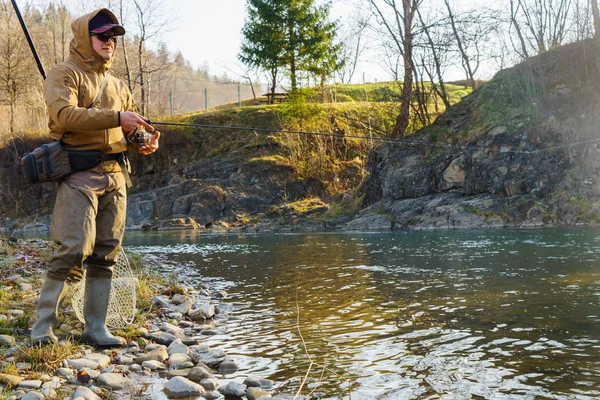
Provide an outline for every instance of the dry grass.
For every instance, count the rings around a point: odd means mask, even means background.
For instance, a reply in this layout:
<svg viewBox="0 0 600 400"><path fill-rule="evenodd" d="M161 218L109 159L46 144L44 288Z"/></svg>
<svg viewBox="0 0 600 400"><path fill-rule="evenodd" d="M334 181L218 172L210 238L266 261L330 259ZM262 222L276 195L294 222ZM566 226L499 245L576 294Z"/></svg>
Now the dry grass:
<svg viewBox="0 0 600 400"><path fill-rule="evenodd" d="M15 362L25 362L31 364L31 370L34 372L52 374L62 365L62 361L80 350L80 347L75 345L70 342L61 342L61 344L52 344L37 346L31 346L23 347L16 351L15 356Z"/></svg>

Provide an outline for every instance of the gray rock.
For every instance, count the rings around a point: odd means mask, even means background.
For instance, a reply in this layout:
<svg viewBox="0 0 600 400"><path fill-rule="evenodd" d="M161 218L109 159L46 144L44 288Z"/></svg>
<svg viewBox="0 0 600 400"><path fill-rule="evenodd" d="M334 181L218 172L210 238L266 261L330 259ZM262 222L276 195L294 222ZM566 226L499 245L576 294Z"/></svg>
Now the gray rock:
<svg viewBox="0 0 600 400"><path fill-rule="evenodd" d="M166 375L168 379L178 376L188 378L188 374L191 369L187 368L188 369L172 369L168 371Z"/></svg>
<svg viewBox="0 0 600 400"><path fill-rule="evenodd" d="M42 384L42 388L47 389L56 389L60 387L61 385L60 379L57 377L52 377L49 381L45 382Z"/></svg>
<svg viewBox="0 0 600 400"><path fill-rule="evenodd" d="M200 381L200 385L203 386L206 391L215 391L218 387L219 385L216 379L204 379Z"/></svg>
<svg viewBox="0 0 600 400"><path fill-rule="evenodd" d="M0 346L11 347L16 345L16 339L13 337L9 335L5 335L3 334L1 335L0 336Z"/></svg>
<svg viewBox="0 0 600 400"><path fill-rule="evenodd" d="M90 389L84 386L78 386L74 393L73 398L75 399L79 397L83 398L86 400L101 400L101 397L96 394Z"/></svg>
<svg viewBox="0 0 600 400"><path fill-rule="evenodd" d="M120 374L114 373L106 373L99 376L97 381L99 385L113 389L121 389L125 388L130 381L130 379Z"/></svg>
<svg viewBox="0 0 600 400"><path fill-rule="evenodd" d="M144 369L143 368L141 365L137 364L133 364L129 366L129 370L132 372L140 372Z"/></svg>
<svg viewBox="0 0 600 400"><path fill-rule="evenodd" d="M74 375L73 369L62 367L58 369L58 373L62 376L68 379L72 378Z"/></svg>
<svg viewBox="0 0 600 400"><path fill-rule="evenodd" d="M180 313L183 315L185 315L189 313L193 306L193 301L191 298L187 298L185 301L180 304L176 306L171 308L174 312Z"/></svg>
<svg viewBox="0 0 600 400"><path fill-rule="evenodd" d="M192 361L191 357L186 354L180 353L175 353L169 356L169 363L172 369L180 369L184 368L193 367L194 365Z"/></svg>
<svg viewBox="0 0 600 400"><path fill-rule="evenodd" d="M217 391L211 391L203 394L202 397L206 400L216 400L220 398L221 396L219 392Z"/></svg>
<svg viewBox="0 0 600 400"><path fill-rule="evenodd" d="M42 384L42 380L24 380L18 384L18 387L26 389L36 389L40 388Z"/></svg>
<svg viewBox="0 0 600 400"><path fill-rule="evenodd" d="M141 364L145 361L155 360L161 362L163 362L167 360L169 356L166 347L162 347L151 351L136 358L135 361L136 364Z"/></svg>
<svg viewBox="0 0 600 400"><path fill-rule="evenodd" d="M245 395L246 389L246 385L243 384L238 382L232 381L227 384L228 385L224 388L223 393L226 397L229 396L242 397Z"/></svg>
<svg viewBox="0 0 600 400"><path fill-rule="evenodd" d="M231 357L225 357L219 367L219 372L223 374L230 374L235 372L239 370L239 367Z"/></svg>
<svg viewBox="0 0 600 400"><path fill-rule="evenodd" d="M265 390L261 388L255 387L251 387L246 390L246 396L248 400L256 400L262 397L272 398L271 397L271 395Z"/></svg>
<svg viewBox="0 0 600 400"><path fill-rule="evenodd" d="M183 303L184 302L190 297L182 294L174 294L171 299L173 303L178 305Z"/></svg>
<svg viewBox="0 0 600 400"><path fill-rule="evenodd" d="M41 393L32 391L27 393L22 397L21 396L21 400L41 400L45 399L45 396Z"/></svg>
<svg viewBox="0 0 600 400"><path fill-rule="evenodd" d="M203 394L205 391L202 386L182 377L174 377L169 380L164 386L164 391L168 397L173 398L179 398L193 396L197 396Z"/></svg>
<svg viewBox="0 0 600 400"><path fill-rule="evenodd" d="M172 304L171 303L167 297L160 295L153 297L153 303L159 306L160 307L168 307Z"/></svg>
<svg viewBox="0 0 600 400"><path fill-rule="evenodd" d="M215 350L211 350L208 346L204 345L196 345L190 347L191 356L193 360L197 363L201 362L212 368L218 369L220 365L223 361L225 359L226 355L224 351L220 349Z"/></svg>
<svg viewBox="0 0 600 400"><path fill-rule="evenodd" d="M189 347L183 343L181 339L175 339L169 346L167 350L169 355L178 354L189 354Z"/></svg>
<svg viewBox="0 0 600 400"><path fill-rule="evenodd" d="M268 388L273 386L274 384L274 380L264 379L250 376L245 379L243 383L248 387L253 387Z"/></svg>
<svg viewBox="0 0 600 400"><path fill-rule="evenodd" d="M168 345L178 338L174 335L170 333L164 332L156 332L154 333L150 333L150 336L149 334L150 339L156 342L157 343L164 345Z"/></svg>
<svg viewBox="0 0 600 400"><path fill-rule="evenodd" d="M193 320L197 322L203 322L210 319L214 317L215 313L215 308L213 305L205 304L196 304L192 310L188 312L189 317Z"/></svg>
<svg viewBox="0 0 600 400"><path fill-rule="evenodd" d="M78 370L82 370L83 368L96 369L99 367L99 362L84 358L80 358L78 359L71 359L67 360L68 366L72 368L74 368Z"/></svg>
<svg viewBox="0 0 600 400"><path fill-rule="evenodd" d="M215 379L215 377L205 368L200 366L196 366L196 367L190 369L188 373L188 379L199 382L205 379Z"/></svg>
<svg viewBox="0 0 600 400"><path fill-rule="evenodd" d="M145 361L140 365L144 368L145 368L149 369L153 371L158 370L162 370L167 369L167 365L155 360L147 360L149 361Z"/></svg>
<svg viewBox="0 0 600 400"><path fill-rule="evenodd" d="M179 338L185 337L184 330L181 328L177 326L170 324L166 322L163 322L161 329L163 331L173 335ZM170 344L172 341L168 343Z"/></svg>
<svg viewBox="0 0 600 400"><path fill-rule="evenodd" d="M103 368L110 364L111 360L112 359L108 356L104 354L98 353L93 353L85 356L82 358L85 359L90 360L97 363L99 368Z"/></svg>
<svg viewBox="0 0 600 400"><path fill-rule="evenodd" d="M54 399L58 397L58 395L55 389L47 388L42 388L41 393L45 399Z"/></svg>
<svg viewBox="0 0 600 400"><path fill-rule="evenodd" d="M16 364L16 368L22 371L29 370L31 369L31 363L24 362L20 362Z"/></svg>

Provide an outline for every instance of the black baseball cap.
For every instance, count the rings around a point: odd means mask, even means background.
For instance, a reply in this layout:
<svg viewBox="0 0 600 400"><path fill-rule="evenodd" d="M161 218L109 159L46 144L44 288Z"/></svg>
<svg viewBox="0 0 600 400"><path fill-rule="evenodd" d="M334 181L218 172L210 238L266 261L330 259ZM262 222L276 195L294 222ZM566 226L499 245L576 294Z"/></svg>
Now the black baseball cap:
<svg viewBox="0 0 600 400"><path fill-rule="evenodd" d="M89 27L90 33L98 34L106 32L112 29L115 35L125 35L125 29L120 25L114 21L111 17L104 13L101 12L91 19L89 23Z"/></svg>

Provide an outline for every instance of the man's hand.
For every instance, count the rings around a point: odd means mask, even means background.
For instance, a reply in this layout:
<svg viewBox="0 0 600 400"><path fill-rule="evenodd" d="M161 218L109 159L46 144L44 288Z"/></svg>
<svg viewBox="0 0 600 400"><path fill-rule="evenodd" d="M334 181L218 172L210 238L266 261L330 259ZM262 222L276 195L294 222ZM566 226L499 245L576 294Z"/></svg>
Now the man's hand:
<svg viewBox="0 0 600 400"><path fill-rule="evenodd" d="M148 155L151 154L156 151L159 147L159 139L161 135L159 131L155 131L150 140L149 143L141 147L139 147L138 152L144 155Z"/></svg>
<svg viewBox="0 0 600 400"><path fill-rule="evenodd" d="M150 132L154 132L154 129L148 122L144 117L134 112L128 112L120 112L120 125L122 128L124 133L128 133L136 129L139 125L143 126Z"/></svg>

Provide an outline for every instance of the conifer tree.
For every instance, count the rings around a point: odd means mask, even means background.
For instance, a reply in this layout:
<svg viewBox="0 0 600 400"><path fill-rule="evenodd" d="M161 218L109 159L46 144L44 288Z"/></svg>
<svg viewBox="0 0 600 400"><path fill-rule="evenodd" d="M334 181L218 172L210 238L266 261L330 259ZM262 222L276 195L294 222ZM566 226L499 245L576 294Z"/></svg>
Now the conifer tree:
<svg viewBox="0 0 600 400"><path fill-rule="evenodd" d="M298 86L298 71L304 71L317 75L322 81L333 74L339 64L339 58L340 48L334 42L336 23L329 22L329 5L317 7L314 0L247 0L247 6L248 16L242 32L243 36L243 42L239 58L244 63L252 67L262 68L270 73L272 79L271 88L273 92L277 81L277 74L284 68L289 75L291 90L295 91Z"/></svg>

